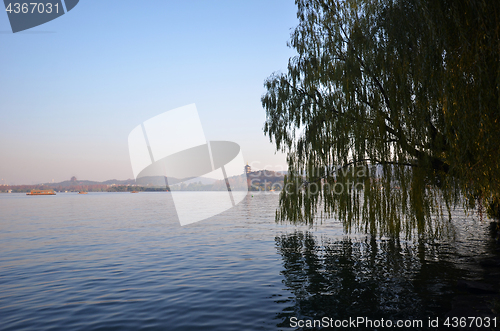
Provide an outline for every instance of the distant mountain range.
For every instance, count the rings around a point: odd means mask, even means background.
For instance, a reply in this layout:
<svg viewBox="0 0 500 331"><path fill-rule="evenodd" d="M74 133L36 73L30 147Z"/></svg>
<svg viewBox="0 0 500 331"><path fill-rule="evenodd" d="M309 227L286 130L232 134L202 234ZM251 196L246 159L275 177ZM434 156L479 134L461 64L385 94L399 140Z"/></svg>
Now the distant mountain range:
<svg viewBox="0 0 500 331"><path fill-rule="evenodd" d="M143 186L152 186L156 187L161 186L166 186L166 177L160 176L150 176L146 177L142 177L136 180L132 179L120 180L115 179L107 180L102 182L85 180L79 180L74 177L69 180L57 183L49 183L39 184L42 185L52 187L63 187L82 186L80 185L89 186L97 185L118 186L128 186L132 185ZM212 184L217 180L215 179L200 177L198 178L184 181L184 183L201 182L204 184ZM180 184L182 181L176 178L170 177L168 179L168 185L173 185Z"/></svg>
<svg viewBox="0 0 500 331"><path fill-rule="evenodd" d="M213 191L226 190L227 186L226 181L203 177L199 177L186 180L181 180L176 178L159 176L151 176L149 177L143 177L136 180L132 179L121 180L113 179L101 182L97 181L84 180L80 180L73 176L70 180L54 183L48 183L33 185L13 185L0 187L0 192L28 192L33 189L52 189L56 191L126 191L137 190L146 191L171 190L176 191L180 190L193 191ZM229 183L232 190L239 190L248 187L248 189L255 190L259 188L265 188L275 183L279 183L283 181L283 172L277 172L265 170L261 170L228 178Z"/></svg>

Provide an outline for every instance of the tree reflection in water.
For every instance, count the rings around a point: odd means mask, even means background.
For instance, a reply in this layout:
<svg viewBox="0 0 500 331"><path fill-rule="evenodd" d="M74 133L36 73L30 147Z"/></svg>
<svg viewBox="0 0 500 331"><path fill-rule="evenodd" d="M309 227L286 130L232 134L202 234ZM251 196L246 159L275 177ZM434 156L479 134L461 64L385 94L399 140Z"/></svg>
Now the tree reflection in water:
<svg viewBox="0 0 500 331"><path fill-rule="evenodd" d="M429 245L422 241L415 243L389 239L385 240L367 237L363 239L345 237L341 240L336 241L323 237L319 238L307 231L297 231L291 234L283 234L275 238L278 252L282 255L284 283L293 295L286 300L290 305L277 317L282 321L278 327L290 327L290 317L302 319L320 319L325 316L335 319L346 319L359 316L374 319L420 319L427 321L429 317L443 317L451 308L450 303L453 292L452 287L460 272L449 259L453 250L451 246Z"/></svg>

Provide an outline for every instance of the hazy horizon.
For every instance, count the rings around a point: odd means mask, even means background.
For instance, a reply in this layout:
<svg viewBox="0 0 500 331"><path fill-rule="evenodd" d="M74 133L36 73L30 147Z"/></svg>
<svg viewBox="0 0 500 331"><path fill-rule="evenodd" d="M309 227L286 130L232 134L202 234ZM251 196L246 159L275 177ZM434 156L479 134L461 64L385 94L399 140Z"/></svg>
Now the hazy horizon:
<svg viewBox="0 0 500 331"><path fill-rule="evenodd" d="M18 183L10 184L4 183L7 185L15 186L28 185L35 185L55 183L59 183L69 181L74 177L75 177L77 181L103 182L108 181L114 181L112 180L120 181L135 180L132 175L130 178L109 178L102 180L97 180L85 178L80 178L76 176L73 176L57 181L56 180L52 181L39 182L23 183ZM257 171L265 171L269 170L277 172L275 173L286 172L288 169L278 169L281 168L277 165L276 170L270 169L257 169L259 168L252 169L252 172ZM198 178L218 180L222 180L219 178L215 178L208 176L202 176ZM0 184L3 185L2 181L0 180ZM189 183L193 180L188 180Z"/></svg>

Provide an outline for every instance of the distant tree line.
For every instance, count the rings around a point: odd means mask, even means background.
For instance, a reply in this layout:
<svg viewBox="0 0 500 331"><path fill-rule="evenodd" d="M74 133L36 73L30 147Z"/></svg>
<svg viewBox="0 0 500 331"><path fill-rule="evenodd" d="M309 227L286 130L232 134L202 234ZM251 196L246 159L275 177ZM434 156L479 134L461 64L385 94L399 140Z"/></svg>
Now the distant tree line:
<svg viewBox="0 0 500 331"><path fill-rule="evenodd" d="M111 186L106 189L106 192L130 192L134 191L143 192L161 192L170 191L169 187L152 187L134 186L119 185L115 186Z"/></svg>

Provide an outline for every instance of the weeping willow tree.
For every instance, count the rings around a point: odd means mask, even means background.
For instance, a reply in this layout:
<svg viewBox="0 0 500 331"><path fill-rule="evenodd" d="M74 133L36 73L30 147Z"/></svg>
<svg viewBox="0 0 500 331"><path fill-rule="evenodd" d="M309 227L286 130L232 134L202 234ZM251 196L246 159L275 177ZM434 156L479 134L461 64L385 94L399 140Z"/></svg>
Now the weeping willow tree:
<svg viewBox="0 0 500 331"><path fill-rule="evenodd" d="M499 200L500 191L500 2L483 0L296 0L299 23L292 34L289 44L298 54L289 60L287 73L275 73L266 80L262 103L267 115L264 130L279 150L286 152L289 168L277 213L277 221L312 224L320 217L338 217L348 231L354 228L373 234L388 235L439 234L452 208L460 203L471 209L485 202Z"/></svg>

